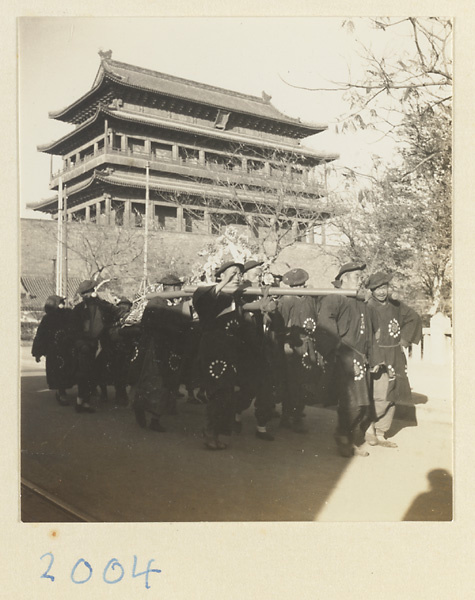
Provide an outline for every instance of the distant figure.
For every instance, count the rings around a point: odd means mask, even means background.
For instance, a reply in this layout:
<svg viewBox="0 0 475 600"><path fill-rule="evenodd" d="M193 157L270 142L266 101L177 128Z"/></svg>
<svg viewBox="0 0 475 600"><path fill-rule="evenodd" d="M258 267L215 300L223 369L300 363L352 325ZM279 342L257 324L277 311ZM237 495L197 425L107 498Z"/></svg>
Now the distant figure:
<svg viewBox="0 0 475 600"><path fill-rule="evenodd" d="M47 298L44 308L45 314L40 323L35 336L32 347L32 354L39 363L42 356L46 356L46 375L48 387L56 392L56 398L59 404L66 406L69 402L65 391L74 385L73 327L72 318L72 310L65 307L65 298L53 294Z"/></svg>
<svg viewBox="0 0 475 600"><path fill-rule="evenodd" d="M452 477L449 472L443 469L436 469L429 472L427 476L430 487L430 491L418 495L402 519L405 521L451 521L453 517L452 505L453 501L452 496Z"/></svg>

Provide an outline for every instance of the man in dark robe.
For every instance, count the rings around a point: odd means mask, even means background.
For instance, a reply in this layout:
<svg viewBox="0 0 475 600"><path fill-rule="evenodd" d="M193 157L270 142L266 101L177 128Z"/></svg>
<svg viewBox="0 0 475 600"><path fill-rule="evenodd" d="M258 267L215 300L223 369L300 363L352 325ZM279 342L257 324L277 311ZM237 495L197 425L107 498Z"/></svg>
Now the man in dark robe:
<svg viewBox="0 0 475 600"><path fill-rule="evenodd" d="M320 301L316 334L316 345L320 354L329 361L334 360L335 366L333 381L336 388L338 422L335 438L341 456L349 457L354 455L365 456L369 455L364 446L364 434L370 422L369 370L378 368L381 358L374 340L377 333L377 322L375 314L364 301L364 293L355 298L338 295L330 295L323 297ZM366 265L353 262L342 266L333 283L336 288L355 289L360 287L359 276Z"/></svg>
<svg viewBox="0 0 475 600"><path fill-rule="evenodd" d="M56 400L63 406L69 405L66 390L74 385L74 328L71 309L65 307L65 298L55 295L47 297L44 309L45 313L38 327L33 343L31 353L39 363L42 356L46 356L46 375L48 387L52 390L56 390Z"/></svg>
<svg viewBox="0 0 475 600"><path fill-rule="evenodd" d="M283 319L285 327L285 353L286 357L288 389L282 401L282 414L280 426L289 428L298 433L306 433L307 430L303 422L304 410L309 389L314 389L318 378L318 368L315 344L315 334L317 323L317 304L315 298L308 296L282 296L278 304L278 309ZM309 276L305 270L296 268L287 272L283 278L283 283L292 288L304 287Z"/></svg>
<svg viewBox="0 0 475 600"><path fill-rule="evenodd" d="M199 317L202 333L198 354L201 372L201 378L208 400L206 407L207 413L207 423L203 432L206 448L212 450L223 450L228 446L220 439L220 435L231 435L236 411L236 392L238 388L238 372L241 338L241 316L237 304L241 291L237 284L241 283L243 264L228 260L216 272L216 278L221 280L215 285L199 286L193 295L193 305ZM225 293L221 290L227 285L233 285L236 290L233 294Z"/></svg>
<svg viewBox="0 0 475 600"><path fill-rule="evenodd" d="M96 357L101 351L100 341L109 327L117 320L118 312L114 305L98 297L95 290L97 282L86 280L79 285L78 292L82 299L73 309L73 316L75 327L75 346L77 357L77 373L78 395L75 408L77 412L96 412L90 403L92 395L98 383Z"/></svg>
<svg viewBox="0 0 475 600"><path fill-rule="evenodd" d="M266 315L276 310L277 305L271 298L247 295L246 300L242 307L242 340L240 362L238 372L240 389L237 395L237 402L234 429L239 434L242 428L241 413L248 408L255 398L256 437L264 441L273 441L274 437L267 431L267 425L273 414L274 404L270 365L268 361L269 357L266 353L266 346L264 322ZM243 286L261 287L262 262L251 260L244 263L243 274Z"/></svg>

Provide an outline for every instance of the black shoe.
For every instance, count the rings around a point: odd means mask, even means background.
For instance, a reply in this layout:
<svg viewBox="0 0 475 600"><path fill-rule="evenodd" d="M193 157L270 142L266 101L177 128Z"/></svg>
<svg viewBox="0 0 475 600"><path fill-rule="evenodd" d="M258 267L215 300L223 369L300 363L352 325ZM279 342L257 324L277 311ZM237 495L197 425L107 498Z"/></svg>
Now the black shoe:
<svg viewBox="0 0 475 600"><path fill-rule="evenodd" d="M242 432L242 423L241 421L237 421L235 420L233 424L233 429L234 433L239 434Z"/></svg>
<svg viewBox="0 0 475 600"><path fill-rule="evenodd" d="M95 413L95 408L94 408L87 403L79 404L76 403L75 408L76 412L81 413Z"/></svg>
<svg viewBox="0 0 475 600"><path fill-rule="evenodd" d="M166 432L166 430L160 423L158 419L154 418L151 421L150 425L150 429L157 432Z"/></svg>
<svg viewBox="0 0 475 600"><path fill-rule="evenodd" d="M284 428L291 429L292 429L292 423L289 417L285 416L282 416L279 423L279 426Z"/></svg>
<svg viewBox="0 0 475 600"><path fill-rule="evenodd" d="M268 432L267 431L263 432L262 432L258 430L256 432L256 437L259 439L266 441L274 441L275 438Z"/></svg>
<svg viewBox="0 0 475 600"><path fill-rule="evenodd" d="M144 410L138 407L134 407L134 411L137 424L142 428L146 428L147 424L146 415Z"/></svg>
<svg viewBox="0 0 475 600"><path fill-rule="evenodd" d="M303 434L307 433L307 429L304 425L300 417L299 419L294 419L292 425L292 429L295 433L299 433Z"/></svg>
<svg viewBox="0 0 475 600"><path fill-rule="evenodd" d="M62 406L68 406L69 404L69 402L66 396L59 393L61 392L57 391L56 394L56 399L58 403Z"/></svg>

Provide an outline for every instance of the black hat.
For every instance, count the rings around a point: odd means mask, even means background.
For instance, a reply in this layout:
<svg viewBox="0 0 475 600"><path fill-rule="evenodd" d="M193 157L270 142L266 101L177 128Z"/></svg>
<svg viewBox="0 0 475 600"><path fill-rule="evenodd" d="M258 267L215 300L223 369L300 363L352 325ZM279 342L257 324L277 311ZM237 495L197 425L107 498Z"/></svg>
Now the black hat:
<svg viewBox="0 0 475 600"><path fill-rule="evenodd" d="M240 268L241 272L243 272L244 266L243 264L238 262L232 261L228 261L224 263L215 271L215 276L217 277L223 273L224 271L233 266L237 266Z"/></svg>
<svg viewBox="0 0 475 600"><path fill-rule="evenodd" d="M45 312L49 312L58 308L61 304L65 304L65 298L57 295L50 295L46 300L44 308Z"/></svg>
<svg viewBox="0 0 475 600"><path fill-rule="evenodd" d="M248 260L244 265L243 269L243 273L247 272L248 271L264 264L264 261Z"/></svg>
<svg viewBox="0 0 475 600"><path fill-rule="evenodd" d="M355 262L350 262L341 266L339 272L335 278L336 282L340 279L343 274L354 271L359 270L363 270L367 267L365 263Z"/></svg>
<svg viewBox="0 0 475 600"><path fill-rule="evenodd" d="M393 276L383 272L377 272L377 273L370 275L366 283L366 287L371 290L374 290L381 286L389 283Z"/></svg>
<svg viewBox="0 0 475 600"><path fill-rule="evenodd" d="M92 280L84 280L79 286L77 292L77 293L81 295L94 290L96 286L96 282Z"/></svg>
<svg viewBox="0 0 475 600"><path fill-rule="evenodd" d="M125 296L121 296L118 301L117 303L118 305L122 304L126 304L132 306L133 304L133 302L126 297Z"/></svg>
<svg viewBox="0 0 475 600"><path fill-rule="evenodd" d="M167 274L160 279L159 278L158 283L165 285L178 285L182 286L184 284L183 283L176 275L172 274Z"/></svg>
<svg viewBox="0 0 475 600"><path fill-rule="evenodd" d="M309 274L304 270L300 268L294 268L284 274L283 279L283 283L291 287L299 286L304 284L308 280Z"/></svg>

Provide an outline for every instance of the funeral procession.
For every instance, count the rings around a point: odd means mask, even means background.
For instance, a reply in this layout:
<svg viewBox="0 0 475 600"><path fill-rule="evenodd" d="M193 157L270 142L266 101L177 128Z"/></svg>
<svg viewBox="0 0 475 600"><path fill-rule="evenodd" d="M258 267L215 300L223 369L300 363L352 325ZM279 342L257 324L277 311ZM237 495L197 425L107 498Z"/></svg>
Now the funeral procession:
<svg viewBox="0 0 475 600"><path fill-rule="evenodd" d="M95 71L85 74L90 86L64 96L70 103L47 114L62 133L50 142L37 141L35 151L50 162L49 193L28 203L29 218L21 218L21 512L23 521L446 521L452 519L451 336L450 238L434 227L450 227L450 153L444 150L451 140L449 104L434 100L429 111L419 95L396 124L405 143L398 163L375 167L367 177L346 162L346 136L325 148L329 124L320 121L318 95L306 111L294 101L293 112L265 91L258 95L184 77L161 71L160 59L151 56L141 66L117 59L111 50L94 50ZM446 20L437 24L448 36ZM281 80L288 93L298 92ZM449 83L437 74L441 88ZM376 91L374 79L366 86Z"/></svg>

